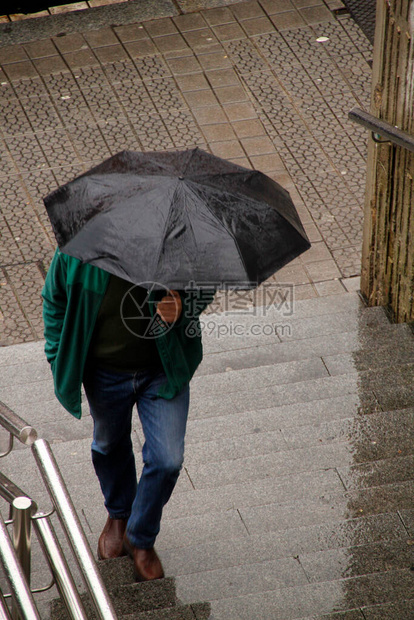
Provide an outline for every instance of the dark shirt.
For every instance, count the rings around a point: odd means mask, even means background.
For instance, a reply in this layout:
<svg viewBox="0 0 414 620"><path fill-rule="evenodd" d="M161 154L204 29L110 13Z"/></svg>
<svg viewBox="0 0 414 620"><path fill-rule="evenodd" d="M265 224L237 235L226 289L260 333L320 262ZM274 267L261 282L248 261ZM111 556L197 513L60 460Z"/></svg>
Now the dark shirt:
<svg viewBox="0 0 414 620"><path fill-rule="evenodd" d="M123 372L134 372L141 369L161 366L161 362L156 345L155 339L148 332L151 321L151 315L147 297L149 291L111 274L110 281L98 314L88 354L88 365L96 365L111 370Z"/></svg>

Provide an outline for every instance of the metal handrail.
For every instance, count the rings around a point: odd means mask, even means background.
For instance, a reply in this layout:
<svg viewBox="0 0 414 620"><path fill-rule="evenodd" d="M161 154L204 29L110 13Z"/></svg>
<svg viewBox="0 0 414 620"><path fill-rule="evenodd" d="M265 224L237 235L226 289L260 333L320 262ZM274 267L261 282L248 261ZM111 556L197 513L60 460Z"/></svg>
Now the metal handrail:
<svg viewBox="0 0 414 620"><path fill-rule="evenodd" d="M37 431L0 401L0 425L10 432L11 437L16 437L23 443L30 446L57 515L73 552L99 620L117 620L117 616L91 551L74 506L49 443L42 439L37 439ZM50 566L56 585L65 605L73 620L87 620L82 603L53 529L47 519L50 515L38 513L31 516L40 542ZM0 556L5 568L5 573L11 588L13 599L13 610L16 609L17 617L27 620L40 620L28 583L7 531L6 525L0 513ZM12 503L18 497L30 500L16 485L0 474L0 495ZM0 591L0 619L8 620L9 616L3 614L2 605L3 597Z"/></svg>
<svg viewBox="0 0 414 620"><path fill-rule="evenodd" d="M58 590L66 608L70 610L73 620L87 620L87 616L68 565L61 548L54 530L47 518L35 520L34 524L40 544L47 559Z"/></svg>
<svg viewBox="0 0 414 620"><path fill-rule="evenodd" d="M58 517L66 534L86 584L99 617L103 620L116 620L116 614L101 577L88 543L84 534L74 506L49 444L46 440L38 439L32 446L32 451L52 501L56 508Z"/></svg>
<svg viewBox="0 0 414 620"><path fill-rule="evenodd" d="M12 436L16 437L19 441L28 446L32 445L37 438L37 434L36 430L21 418L4 403L0 401L0 425L4 427Z"/></svg>
<svg viewBox="0 0 414 620"><path fill-rule="evenodd" d="M385 121L374 116L358 108L353 108L348 114L349 119L361 125L370 130L373 134L373 138L375 142L384 141L390 142L413 152L414 152L414 136ZM378 135L386 140L380 140L375 136Z"/></svg>

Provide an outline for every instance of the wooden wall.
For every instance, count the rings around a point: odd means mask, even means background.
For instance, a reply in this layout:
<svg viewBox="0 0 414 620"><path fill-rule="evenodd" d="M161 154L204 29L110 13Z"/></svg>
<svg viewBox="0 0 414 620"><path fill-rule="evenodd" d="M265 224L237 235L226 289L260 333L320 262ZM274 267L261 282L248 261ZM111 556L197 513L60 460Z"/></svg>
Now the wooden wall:
<svg viewBox="0 0 414 620"><path fill-rule="evenodd" d="M413 189L414 167L414 153L388 143L378 144L370 139L368 155L368 167L361 283L361 291L371 305L388 306L397 322L414 322L414 200ZM414 0L377 0L377 19L375 37L371 113L407 132L414 135Z"/></svg>

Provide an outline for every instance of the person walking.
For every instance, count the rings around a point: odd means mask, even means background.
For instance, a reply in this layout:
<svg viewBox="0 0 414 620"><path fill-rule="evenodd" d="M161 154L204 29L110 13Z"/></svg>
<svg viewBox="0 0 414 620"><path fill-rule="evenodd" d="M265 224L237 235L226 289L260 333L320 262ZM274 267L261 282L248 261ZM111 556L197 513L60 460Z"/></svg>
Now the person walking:
<svg viewBox="0 0 414 620"><path fill-rule="evenodd" d="M163 508L168 501L175 486L183 463L185 434L189 405L189 382L202 358L202 347L198 316L213 298L213 292L204 290L196 295L184 292L148 290L63 253L57 249L48 272L42 292L46 357L51 365L56 396L63 406L77 418L81 417L81 387L83 383L94 425L92 447L92 460L101 488L108 517L98 542L98 558L103 559L115 558L128 554L133 559L135 576L138 581L157 579L164 576L163 566L153 546L160 529ZM138 482L131 437L132 410L136 404L145 439L142 451L143 468Z"/></svg>

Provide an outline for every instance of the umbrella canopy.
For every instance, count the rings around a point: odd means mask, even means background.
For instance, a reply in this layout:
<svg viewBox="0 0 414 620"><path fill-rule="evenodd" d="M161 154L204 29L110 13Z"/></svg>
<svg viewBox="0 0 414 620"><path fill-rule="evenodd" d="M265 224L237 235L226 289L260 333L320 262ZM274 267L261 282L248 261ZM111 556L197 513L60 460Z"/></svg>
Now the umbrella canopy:
<svg viewBox="0 0 414 620"><path fill-rule="evenodd" d="M172 289L184 289L191 283L201 287L220 288L229 285L247 289L258 285L291 260L309 248L310 244L288 192L264 174L241 167L196 148L188 151L143 153L124 151L112 157L48 195L44 201L59 247L63 252L137 284L144 282L159 283Z"/></svg>

